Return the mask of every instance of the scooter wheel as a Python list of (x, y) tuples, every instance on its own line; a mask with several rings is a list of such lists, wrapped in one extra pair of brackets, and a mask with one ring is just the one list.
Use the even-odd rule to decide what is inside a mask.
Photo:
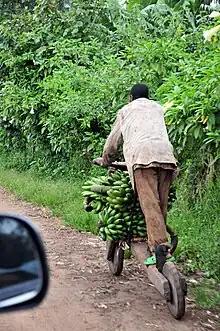
[(183, 278), (180, 273), (172, 262), (167, 262), (163, 267), (162, 274), (166, 277), (169, 282), (171, 292), (171, 296), (169, 301), (167, 301), (167, 305), (169, 310), (171, 314), (174, 318), (179, 320), (180, 319), (184, 316), (185, 312), (185, 302), (186, 286), (184, 282)]
[(107, 258), (109, 269), (112, 274), (116, 276), (119, 276), (121, 273), (123, 269), (124, 255), (124, 251), (120, 245), (119, 246), (119, 242), (111, 241), (107, 241), (106, 244), (107, 254)]

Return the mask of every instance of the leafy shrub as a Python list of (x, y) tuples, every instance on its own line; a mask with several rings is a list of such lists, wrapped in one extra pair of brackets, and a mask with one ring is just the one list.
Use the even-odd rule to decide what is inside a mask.
[[(199, 161), (200, 174), (210, 180), (214, 179), (215, 170), (217, 168), (220, 157), (220, 134), (219, 130), (220, 120), (219, 106), (220, 108), (219, 97), (220, 92), (219, 85), (219, 62), (218, 49), (219, 43), (205, 45), (199, 38), (195, 43), (194, 55), (180, 61), (178, 71), (170, 74), (166, 81), (157, 91), (157, 96), (165, 101), (172, 102), (172, 106), (166, 113), (166, 118), (169, 129), (170, 136), (176, 148), (178, 154), (182, 160), (192, 160)], [(197, 177), (201, 181), (201, 176)]]
[[(217, 82), (219, 61), (217, 49), (219, 42), (207, 46), (203, 41), (204, 19), (198, 31), (193, 31), (182, 12), (169, 8), (169, 15), (165, 15), (163, 11), (157, 13), (157, 20), (155, 12), (143, 13), (136, 9), (127, 10), (120, 7), (116, 1), (96, 0), (89, 5), (83, 1), (73, 3), (71, 11), (60, 11), (57, 0), (50, 1), (37, 1), (37, 5), (33, 11), (24, 10), (6, 20), (2, 19), (0, 26), (1, 43), (0, 48), (0, 90), (1, 94), (0, 105), (0, 119), (1, 125), (0, 140), (4, 148), (26, 151), (27, 161), (33, 165), (42, 153), (56, 166), (57, 162), (69, 165), (76, 154), (83, 156), (86, 161), (101, 154), (104, 141), (114, 120), (117, 110), (127, 102), (130, 87), (137, 82), (145, 82), (151, 87), (151, 98), (155, 98), (162, 104), (167, 101), (173, 101), (174, 105), (166, 114), (170, 135), (177, 151), (178, 157), (183, 164), (185, 160), (199, 161), (197, 168), (200, 179), (204, 170), (211, 179), (216, 171), (219, 154), (219, 136), (218, 89)], [(194, 147), (198, 152), (196, 158), (192, 157)]]

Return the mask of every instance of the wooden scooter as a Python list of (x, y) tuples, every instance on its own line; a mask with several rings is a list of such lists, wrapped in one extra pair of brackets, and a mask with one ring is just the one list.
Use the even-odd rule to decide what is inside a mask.
[[(157, 269), (156, 265), (145, 266), (144, 261), (151, 256), (148, 246), (145, 240), (136, 242), (132, 238), (127, 241), (117, 241), (107, 240), (106, 245), (106, 256), (110, 272), (115, 276), (119, 276), (123, 270), (124, 256), (124, 248), (127, 244), (130, 248), (133, 255), (136, 259), (143, 267), (150, 281), (166, 301), (169, 310), (172, 316), (176, 319), (181, 319), (185, 313), (185, 297), (187, 294), (187, 287), (185, 279), (181, 273), (178, 270), (173, 262), (166, 262), (163, 266), (161, 272)], [(167, 224), (167, 231), (171, 238), (171, 253), (175, 252), (178, 242), (178, 236)], [(114, 162), (109, 167), (109, 174), (119, 169), (123, 171), (128, 171), (125, 162)], [(102, 166), (102, 159), (100, 157), (92, 162), (96, 165)]]

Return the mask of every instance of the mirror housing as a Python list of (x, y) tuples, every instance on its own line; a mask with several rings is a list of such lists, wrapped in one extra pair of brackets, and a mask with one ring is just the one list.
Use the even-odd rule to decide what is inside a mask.
[(0, 213), (0, 299), (0, 313), (20, 310), (32, 308), (40, 304), (47, 294), (49, 283), (49, 269), (44, 245), (39, 231), (35, 224), (25, 217), (10, 213)]

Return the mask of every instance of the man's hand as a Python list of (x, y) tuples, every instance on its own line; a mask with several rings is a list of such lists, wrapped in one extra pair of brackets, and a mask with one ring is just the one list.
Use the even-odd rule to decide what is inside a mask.
[(101, 158), (94, 159), (93, 162), (94, 165), (103, 166), (103, 158), (99, 157)]
[(110, 167), (108, 171), (108, 175), (110, 176), (117, 171), (116, 170), (114, 167)]
[(105, 168), (109, 167), (109, 164), (104, 163), (103, 158), (99, 157), (101, 158), (98, 158), (94, 160), (93, 159), (93, 164), (101, 167)]

